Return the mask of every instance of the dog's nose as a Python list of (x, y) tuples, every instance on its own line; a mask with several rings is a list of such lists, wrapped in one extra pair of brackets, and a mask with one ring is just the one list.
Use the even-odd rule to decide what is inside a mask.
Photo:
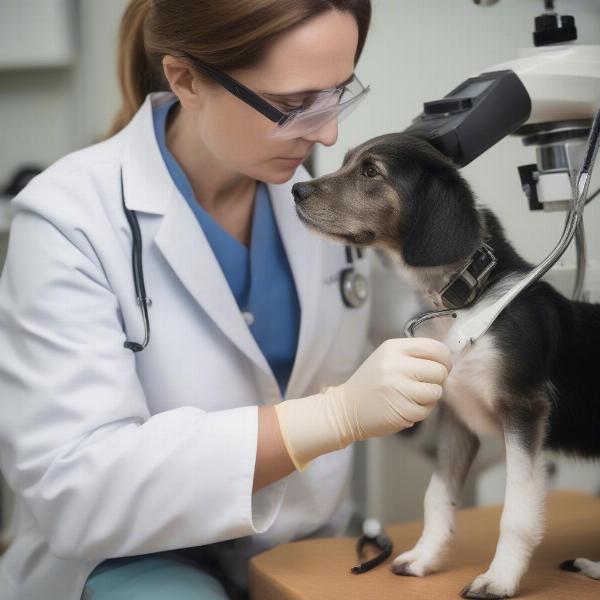
[(299, 203), (303, 201), (310, 196), (313, 191), (313, 188), (310, 183), (304, 182), (293, 184), (292, 193), (294, 197), (295, 202)]

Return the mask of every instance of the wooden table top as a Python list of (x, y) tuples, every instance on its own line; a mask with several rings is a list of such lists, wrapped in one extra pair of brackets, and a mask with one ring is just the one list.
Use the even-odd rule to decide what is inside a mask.
[[(278, 546), (253, 558), (249, 566), (251, 600), (430, 600), (458, 598), (463, 587), (486, 570), (493, 556), (497, 542), (501, 506), (463, 509), (457, 516), (457, 532), (448, 561), (441, 571), (422, 578), (397, 576), (390, 571), (389, 565), (400, 552), (412, 548), (422, 532), (422, 521), (388, 526), (386, 531), (394, 542), (394, 550), (387, 562), (364, 574), (354, 575), (348, 570), (358, 562), (355, 552), (356, 538), (308, 539)], [(580, 574), (559, 570), (558, 565), (564, 560), (579, 557), (600, 560), (600, 499), (577, 492), (563, 491), (550, 494), (547, 499), (547, 525), (544, 540), (535, 552), (529, 570), (522, 580), (518, 598), (552, 600), (600, 600), (600, 581), (594, 581)]]

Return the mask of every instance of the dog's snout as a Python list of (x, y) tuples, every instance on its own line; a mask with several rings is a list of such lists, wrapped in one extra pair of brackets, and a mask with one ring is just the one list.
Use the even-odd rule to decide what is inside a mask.
[(293, 185), (292, 189), (292, 193), (294, 197), (295, 202), (299, 203), (303, 201), (310, 196), (313, 191), (313, 186), (309, 183), (305, 182), (301, 182)]

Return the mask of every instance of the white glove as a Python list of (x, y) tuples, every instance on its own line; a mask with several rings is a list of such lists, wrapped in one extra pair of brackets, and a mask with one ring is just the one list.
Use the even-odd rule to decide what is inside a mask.
[(442, 394), (442, 386), (451, 369), (450, 351), (444, 344), (429, 338), (400, 338), (386, 340), (366, 359), (346, 382), (340, 385), (325, 388), (321, 393), (302, 398), (288, 400), (275, 405), (283, 440), (292, 461), (298, 470), (304, 470), (312, 459), (322, 454), (343, 448), (352, 442), (375, 436), (387, 435), (412, 426), (429, 414)]

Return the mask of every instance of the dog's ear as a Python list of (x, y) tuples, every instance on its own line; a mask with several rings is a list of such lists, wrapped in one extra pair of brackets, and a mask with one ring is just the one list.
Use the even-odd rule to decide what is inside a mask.
[(417, 267), (429, 267), (450, 264), (469, 257), (478, 247), (481, 242), (480, 222), (473, 193), (468, 184), (452, 166), (431, 172), (424, 172), (407, 200), (409, 207), (407, 219), (403, 233), (403, 258), (406, 264)]

